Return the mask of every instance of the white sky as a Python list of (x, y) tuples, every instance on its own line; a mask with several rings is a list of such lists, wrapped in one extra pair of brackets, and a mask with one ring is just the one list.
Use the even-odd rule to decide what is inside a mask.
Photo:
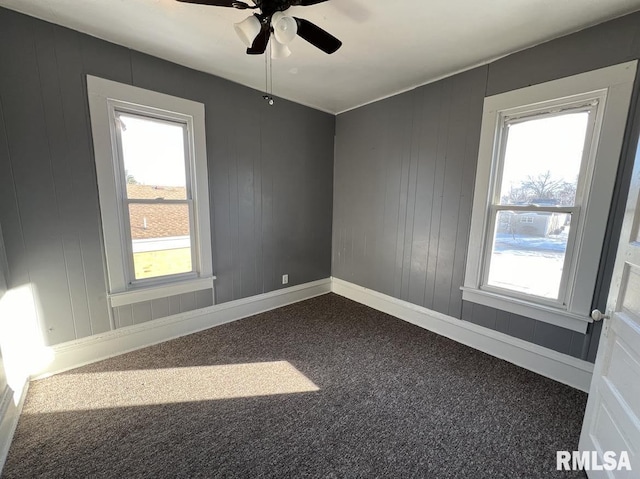
[(119, 117), (124, 125), (122, 132), (122, 143), (125, 169), (129, 175), (133, 175), (136, 181), (141, 184), (159, 186), (186, 186), (183, 127), (179, 124), (150, 120), (130, 115), (120, 114)]
[(515, 188), (530, 175), (534, 177), (551, 170), (551, 180), (558, 180), (562, 179), (570, 183), (575, 183), (579, 173), (589, 115), (586, 111), (557, 116), (537, 119), (511, 125), (509, 129), (501, 193), (507, 193), (511, 187)]

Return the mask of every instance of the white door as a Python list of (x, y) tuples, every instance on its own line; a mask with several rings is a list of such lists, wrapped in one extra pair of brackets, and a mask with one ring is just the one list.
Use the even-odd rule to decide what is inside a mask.
[(605, 317), (579, 445), (580, 451), (598, 451), (598, 465), (604, 465), (607, 450), (610, 458), (614, 452), (616, 461), (620, 459), (622, 451), (627, 451), (632, 470), (594, 470), (593, 463), (587, 473), (590, 479), (609, 478), (607, 479), (640, 478), (640, 204), (640, 152), (636, 152), (635, 164), (607, 306), (607, 314), (610, 318)]

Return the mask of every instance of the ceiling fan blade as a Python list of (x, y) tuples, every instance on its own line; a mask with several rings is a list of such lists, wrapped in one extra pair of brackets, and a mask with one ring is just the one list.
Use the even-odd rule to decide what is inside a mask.
[(177, 1), (185, 3), (197, 4), (204, 5), (214, 6), (227, 7), (234, 7), (234, 3), (239, 3), (231, 0), (177, 0)]
[(266, 49), (269, 40), (270, 32), (270, 28), (268, 23), (265, 23), (258, 34), (255, 38), (251, 46), (252, 47), (247, 48), (246, 53), (250, 55), (260, 55), (264, 53)]
[(298, 25), (297, 35), (326, 53), (331, 54), (338, 50), (342, 46), (342, 42), (332, 35), (311, 22), (307, 20), (294, 17)]
[(327, 0), (298, 0), (294, 2), (292, 2), (292, 5), (308, 6), (329, 1)]

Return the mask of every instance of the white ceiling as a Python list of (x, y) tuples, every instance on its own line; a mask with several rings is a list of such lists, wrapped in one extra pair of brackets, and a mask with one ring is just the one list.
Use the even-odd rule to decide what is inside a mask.
[[(327, 55), (298, 37), (289, 45), (293, 53), (289, 58), (273, 61), (273, 95), (333, 113), (338, 113), (487, 62), (513, 52), (639, 9), (640, 0), (332, 0), (314, 6), (290, 8), (293, 15), (310, 20), (342, 40), (344, 46), (332, 55)], [(186, 4), (171, 0), (0, 0), (0, 5), (122, 45), (261, 90), (265, 87), (265, 56), (248, 56), (233, 29), (233, 23), (243, 20), (249, 13), (237, 9)]]

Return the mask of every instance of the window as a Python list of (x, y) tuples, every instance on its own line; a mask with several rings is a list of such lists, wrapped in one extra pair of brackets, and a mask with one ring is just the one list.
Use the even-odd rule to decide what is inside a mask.
[(636, 65), (632, 62), (486, 98), (485, 100), (467, 266), (463, 291), (463, 299), (534, 318), (582, 332), (586, 330), (617, 168)]
[(88, 89), (111, 303), (117, 306), (213, 287), (208, 204), (208, 186), (204, 131), (204, 108), (202, 104), (94, 77), (88, 76)]

